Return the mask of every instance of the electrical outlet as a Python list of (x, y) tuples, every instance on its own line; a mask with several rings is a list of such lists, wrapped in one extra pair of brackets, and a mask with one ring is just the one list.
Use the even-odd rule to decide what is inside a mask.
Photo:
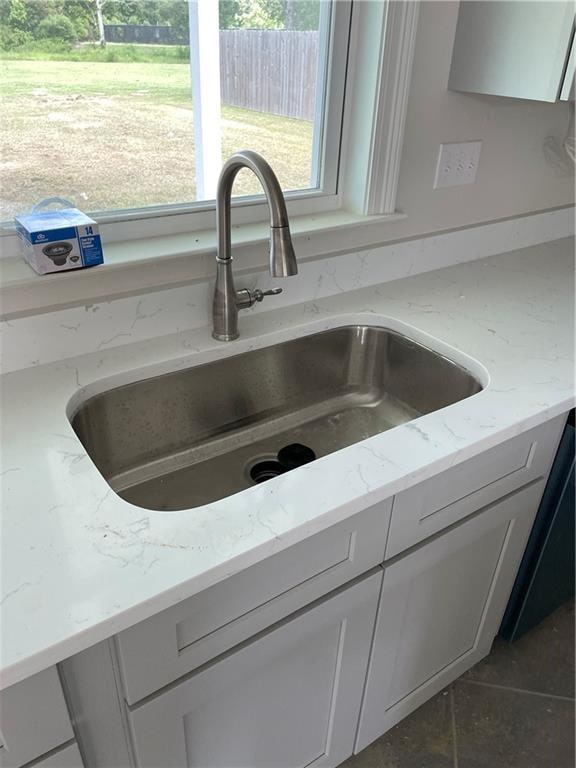
[(462, 143), (448, 143), (440, 145), (434, 183), (434, 189), (475, 183), (482, 144), (481, 140)]

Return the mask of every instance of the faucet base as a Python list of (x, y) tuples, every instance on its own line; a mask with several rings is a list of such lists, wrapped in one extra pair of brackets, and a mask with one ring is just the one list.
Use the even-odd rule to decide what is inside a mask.
[(230, 341), (235, 340), (239, 338), (239, 332), (232, 334), (222, 334), (214, 332), (213, 331), (212, 336), (215, 340), (222, 341)]

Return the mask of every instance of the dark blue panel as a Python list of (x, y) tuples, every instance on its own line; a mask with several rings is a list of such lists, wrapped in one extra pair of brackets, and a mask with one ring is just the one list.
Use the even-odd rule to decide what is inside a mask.
[(554, 463), (500, 629), (501, 636), (510, 641), (515, 640), (541, 621), (559, 606), (574, 596), (575, 549), (575, 446), (574, 411), (572, 411), (559, 446)]

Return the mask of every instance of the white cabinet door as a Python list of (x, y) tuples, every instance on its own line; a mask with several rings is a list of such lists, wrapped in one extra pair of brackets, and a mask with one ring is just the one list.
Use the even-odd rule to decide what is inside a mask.
[(173, 768), (296, 768), (306, 766), (336, 766), (352, 753), (382, 574), (380, 570), (302, 611), (163, 693), (132, 709), (129, 716), (138, 766)]
[(18, 768), (45, 753), (73, 739), (74, 735), (71, 725), (66, 704), (56, 668), (53, 666), (0, 692), (0, 768)]
[(355, 751), (361, 750), (488, 653), (506, 605), (544, 487), (544, 481), (539, 481), (486, 508), (474, 517), (423, 545), (385, 568), (374, 641)]
[(574, 23), (574, 3), (570, 0), (532, 0), (521, 2), (510, 0), (469, 0), (460, 3), (449, 83), (449, 88), (455, 90), (553, 102), (560, 96)]
[(50, 755), (34, 763), (32, 768), (83, 768), (84, 764), (77, 746), (74, 742), (61, 750), (50, 753)]

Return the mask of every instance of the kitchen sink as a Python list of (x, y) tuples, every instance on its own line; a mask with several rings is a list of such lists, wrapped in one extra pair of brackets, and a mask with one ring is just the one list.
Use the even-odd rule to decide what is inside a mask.
[(427, 347), (389, 329), (361, 325), (350, 325), (232, 356), (214, 362), (112, 388), (83, 402), (71, 419), (72, 426), (93, 462), (119, 496), (143, 508), (171, 511), (187, 509), (221, 499), (352, 444), (478, 393), (483, 387), (469, 371)]

